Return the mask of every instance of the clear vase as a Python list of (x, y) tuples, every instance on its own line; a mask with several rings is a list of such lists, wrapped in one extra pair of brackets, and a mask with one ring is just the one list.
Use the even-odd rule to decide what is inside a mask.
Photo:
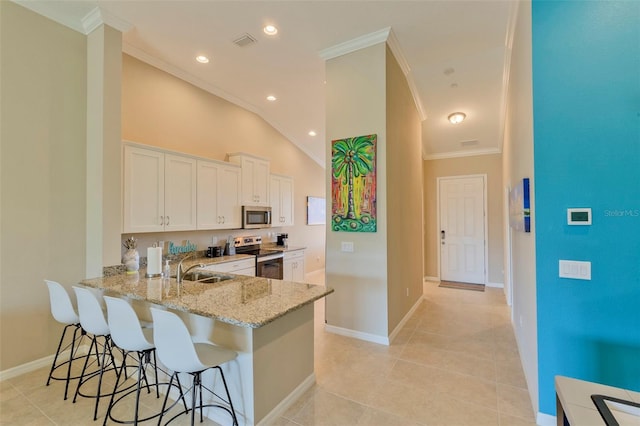
[(122, 262), (125, 266), (127, 273), (136, 273), (139, 269), (139, 252), (135, 249), (127, 249), (122, 258)]

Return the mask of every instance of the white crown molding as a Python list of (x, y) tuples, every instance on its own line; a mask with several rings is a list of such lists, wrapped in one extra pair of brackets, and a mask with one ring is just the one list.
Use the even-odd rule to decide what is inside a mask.
[(38, 14), (50, 19), (75, 31), (85, 34), (82, 24), (78, 19), (65, 13), (60, 11), (56, 3), (58, 2), (31, 1), (27, 0), (12, 0), (13, 2), (30, 10)]
[(82, 18), (81, 23), (84, 30), (84, 34), (88, 35), (101, 25), (105, 24), (123, 33), (128, 31), (133, 28), (133, 25), (122, 19), (98, 7), (97, 7)]
[(408, 85), (421, 121), (424, 121), (427, 117), (423, 104), (411, 73), (411, 69), (401, 47), (399, 42), (392, 29), (389, 29), (389, 34), (387, 39), (387, 43), (405, 76)]
[(435, 160), (466, 157), (473, 156), (488, 155), (501, 154), (501, 150), (497, 148), (489, 148), (485, 149), (469, 150), (462, 151), (458, 151), (443, 153), (426, 155), (423, 160)]
[(129, 23), (97, 7), (94, 8), (82, 18), (78, 17), (66, 12), (64, 8), (60, 8), (58, 2), (23, 0), (11, 0), (16, 3), (38, 14), (50, 19), (75, 31), (87, 35), (103, 24), (108, 25), (122, 32), (129, 31), (133, 26)]
[(318, 158), (310, 153), (302, 144), (297, 142), (296, 139), (289, 136), (278, 123), (268, 119), (263, 115), (261, 110), (254, 105), (244, 101), (217, 87), (207, 83), (200, 79), (177, 67), (155, 57), (142, 50), (135, 47), (123, 41), (122, 46), (122, 51), (127, 54), (193, 85), (205, 91), (221, 98), (242, 108), (258, 115), (305, 154), (323, 168), (326, 168), (324, 158)]
[(387, 27), (381, 30), (361, 36), (356, 38), (325, 49), (319, 52), (320, 57), (326, 61), (349, 53), (387, 41), (391, 28)]

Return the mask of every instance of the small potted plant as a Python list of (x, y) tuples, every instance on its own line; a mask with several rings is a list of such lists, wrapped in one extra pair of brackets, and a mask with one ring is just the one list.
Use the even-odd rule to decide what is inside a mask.
[(126, 250), (122, 258), (122, 262), (125, 266), (127, 273), (136, 273), (139, 269), (139, 254), (137, 250), (137, 242), (132, 235), (123, 242), (123, 247), (124, 246)]

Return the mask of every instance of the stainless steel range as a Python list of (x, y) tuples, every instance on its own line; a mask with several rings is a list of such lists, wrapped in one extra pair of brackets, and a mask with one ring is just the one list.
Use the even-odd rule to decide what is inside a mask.
[(283, 279), (283, 259), (284, 255), (282, 251), (273, 249), (262, 249), (262, 236), (245, 236), (243, 237), (238, 237), (234, 239), (234, 244), (237, 254), (247, 254), (256, 256), (256, 276), (261, 277), (277, 279)]

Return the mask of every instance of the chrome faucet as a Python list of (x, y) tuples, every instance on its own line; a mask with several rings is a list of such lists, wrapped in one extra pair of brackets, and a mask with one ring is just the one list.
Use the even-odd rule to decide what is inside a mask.
[(186, 273), (187, 273), (192, 269), (200, 267), (201, 268), (205, 267), (205, 265), (201, 263), (199, 264), (195, 264), (189, 267), (185, 270), (183, 272), (183, 267), (182, 265), (184, 261), (185, 260), (189, 258), (193, 257), (193, 255), (189, 255), (185, 257), (179, 262), (176, 272), (176, 277), (177, 283), (182, 283), (183, 277)]

